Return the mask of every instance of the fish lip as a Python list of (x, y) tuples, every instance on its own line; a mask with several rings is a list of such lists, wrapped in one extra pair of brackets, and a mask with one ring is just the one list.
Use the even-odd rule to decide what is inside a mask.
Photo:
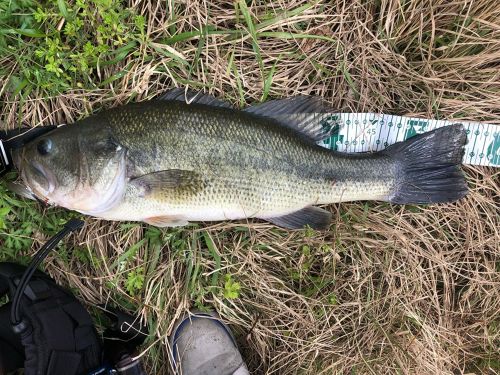
[[(24, 160), (25, 164), (27, 164), (29, 168), (23, 170), (22, 177), (26, 184), (28, 180), (26, 177), (28, 172), (35, 175), (39, 178), (41, 177), (45, 180), (46, 184), (43, 184), (38, 181), (38, 185), (44, 190), (42, 196), (46, 196), (52, 193), (55, 189), (55, 179), (53, 175), (45, 169), (43, 167), (39, 162), (35, 161), (27, 162)], [(35, 191), (37, 189), (32, 189)]]

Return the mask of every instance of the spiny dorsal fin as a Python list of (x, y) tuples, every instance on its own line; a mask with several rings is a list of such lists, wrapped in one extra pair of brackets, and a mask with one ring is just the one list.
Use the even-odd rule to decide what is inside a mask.
[(190, 104), (196, 103), (211, 106), (230, 108), (233, 108), (231, 104), (227, 102), (220, 100), (209, 94), (206, 94), (201, 91), (197, 92), (193, 90), (187, 90), (183, 88), (176, 88), (169, 91), (159, 99), (161, 100), (176, 101), (181, 101)]
[(331, 135), (332, 127), (323, 125), (322, 120), (325, 114), (334, 112), (322, 99), (312, 96), (297, 96), (290, 98), (270, 101), (247, 108), (243, 111), (260, 116), (274, 119), (284, 126), (292, 129), (302, 134), (316, 142), (323, 140)]

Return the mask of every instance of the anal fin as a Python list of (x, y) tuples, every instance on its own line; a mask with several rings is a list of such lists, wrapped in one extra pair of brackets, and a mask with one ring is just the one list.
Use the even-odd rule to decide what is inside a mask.
[(307, 225), (316, 230), (324, 230), (328, 229), (331, 222), (332, 217), (331, 213), (318, 207), (309, 206), (289, 214), (282, 216), (264, 219), (276, 225), (289, 229), (300, 229)]

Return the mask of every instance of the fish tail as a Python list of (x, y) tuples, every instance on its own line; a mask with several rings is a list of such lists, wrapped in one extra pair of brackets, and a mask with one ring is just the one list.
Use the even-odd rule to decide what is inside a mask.
[(462, 124), (454, 124), (415, 136), (405, 141), (388, 147), (383, 153), (388, 155), (396, 161), (396, 175), (395, 186), (392, 193), (388, 198), (389, 202), (400, 204), (412, 203), (417, 204), (440, 203), (455, 201), (465, 196), (468, 191), (464, 175), (461, 169), (461, 165), (464, 152), (464, 147), (467, 140), (466, 133)]

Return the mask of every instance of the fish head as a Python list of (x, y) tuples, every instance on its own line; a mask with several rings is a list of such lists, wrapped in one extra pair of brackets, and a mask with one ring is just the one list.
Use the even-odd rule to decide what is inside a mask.
[(13, 152), (13, 160), (26, 187), (39, 199), (49, 204), (53, 204), (84, 213), (96, 215), (101, 212), (105, 212), (119, 202), (125, 191), (126, 167), (126, 148), (119, 144), (106, 128), (90, 131), (93, 129), (79, 129), (75, 126), (66, 125), (42, 136)]

